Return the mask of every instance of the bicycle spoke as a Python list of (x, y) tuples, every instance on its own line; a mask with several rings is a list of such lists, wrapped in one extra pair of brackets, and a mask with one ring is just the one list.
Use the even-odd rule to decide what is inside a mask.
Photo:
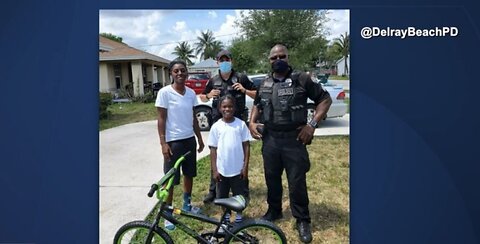
[[(148, 235), (149, 231), (149, 229), (141, 227), (136, 227), (138, 228), (132, 228), (127, 231), (123, 233), (122, 237), (117, 244), (143, 244), (147, 242)], [(166, 243), (163, 238), (155, 233), (153, 233), (153, 235), (151, 243), (156, 244), (162, 244)]]
[(232, 240), (233, 243), (281, 243), (282, 241), (278, 234), (276, 233), (272, 230), (263, 226), (252, 226), (244, 229), (237, 233)]

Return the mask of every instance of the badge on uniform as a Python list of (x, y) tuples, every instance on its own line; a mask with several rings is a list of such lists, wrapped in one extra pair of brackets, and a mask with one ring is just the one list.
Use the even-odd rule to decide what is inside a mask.
[(278, 96), (294, 95), (292, 94), (294, 94), (294, 89), (292, 88), (280, 88), (282, 89), (278, 89)]
[(292, 82), (291, 78), (287, 78), (285, 81), (285, 83), (289, 86), (287, 87), (291, 87), (292, 83)]

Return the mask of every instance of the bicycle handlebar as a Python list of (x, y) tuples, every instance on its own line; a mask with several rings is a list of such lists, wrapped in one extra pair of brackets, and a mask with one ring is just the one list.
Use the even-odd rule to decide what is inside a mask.
[(191, 154), (191, 151), (187, 151), (186, 153), (181, 156), (182, 157), (186, 158), (188, 156)]
[[(147, 197), (152, 197), (154, 193), (158, 190), (160, 186), (164, 187), (164, 189), (168, 191), (171, 186), (173, 182), (175, 172), (178, 170), (181, 164), (185, 159), (185, 158), (193, 152), (189, 151), (188, 151), (178, 158), (173, 167), (173, 168), (168, 171), (156, 184), (152, 184), (151, 188), (147, 195), (149, 196)], [(161, 199), (161, 197), (158, 191), (157, 194), (157, 198)], [(166, 185), (165, 187), (163, 186)]]
[(147, 197), (152, 197), (155, 191), (158, 190), (158, 186), (157, 184), (153, 184), (152, 183), (151, 188), (147, 195), (149, 196)]

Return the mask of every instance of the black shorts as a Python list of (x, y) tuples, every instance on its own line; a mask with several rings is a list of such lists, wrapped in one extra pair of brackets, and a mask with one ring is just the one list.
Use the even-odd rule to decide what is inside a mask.
[(228, 198), (230, 190), (232, 191), (232, 195), (243, 195), (247, 200), (248, 202), (249, 196), (249, 188), (248, 183), (249, 185), (248, 178), (247, 180), (243, 179), (240, 178), (240, 175), (238, 175), (230, 177), (225, 177), (221, 175), (220, 174), (221, 180), (221, 181), (217, 183), (217, 198)]
[[(168, 161), (164, 161), (164, 173), (167, 173), (174, 165), (177, 159), (181, 156), (188, 151), (193, 152), (188, 156), (187, 156), (185, 160), (181, 165), (183, 175), (194, 178), (197, 174), (196, 161), (196, 146), (197, 146), (196, 142), (195, 137), (190, 137), (190, 138), (173, 141), (167, 142), (173, 154)], [(180, 182), (180, 171), (177, 171), (174, 180), (174, 185), (178, 185)]]

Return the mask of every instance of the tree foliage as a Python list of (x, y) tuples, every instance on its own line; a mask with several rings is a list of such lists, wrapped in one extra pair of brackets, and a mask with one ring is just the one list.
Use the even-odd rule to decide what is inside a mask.
[(222, 42), (215, 39), (211, 30), (207, 30), (207, 31), (201, 33), (197, 38), (198, 41), (195, 44), (196, 55), (200, 54), (200, 59), (201, 59), (205, 60), (209, 58), (214, 58), (215, 60), (216, 55), (224, 46)]
[(339, 38), (336, 38), (333, 45), (337, 52), (342, 55), (343, 58), (345, 59), (344, 70), (345, 73), (342, 75), (348, 75), (349, 73), (347, 61), (348, 61), (349, 53), (349, 35), (348, 33), (344, 33), (346, 34), (342, 34)]
[(324, 36), (327, 32), (324, 23), (328, 20), (326, 17), (326, 11), (322, 10), (255, 10), (247, 12), (241, 12), (242, 17), (237, 23), (245, 36), (245, 40), (232, 43), (232, 48), (242, 49), (251, 52), (244, 55), (251, 58), (252, 63), (244, 68), (247, 70), (260, 70), (264, 72), (269, 70), (269, 66), (267, 58), (270, 50), (275, 44), (284, 44), (289, 50), (289, 59), (290, 63), (294, 68), (306, 70), (314, 68), (319, 59), (321, 53), (325, 52), (327, 42)]
[(119, 42), (121, 43), (123, 39), (122, 37), (114, 35), (115, 34), (109, 33), (100, 33), (100, 36), (102, 36), (109, 39), (114, 41)]
[(193, 63), (190, 58), (195, 58), (195, 55), (193, 54), (195, 51), (186, 41), (180, 43), (175, 47), (174, 52), (171, 53), (178, 56), (177, 57), (187, 62), (187, 65), (192, 65)]
[(254, 49), (255, 45), (250, 40), (246, 40), (242, 38), (239, 38), (232, 41), (232, 44), (229, 50), (232, 53), (234, 69), (240, 72), (253, 73), (263, 73), (264, 71), (252, 66), (252, 64), (260, 63), (254, 54), (256, 50)]
[(338, 60), (342, 58), (342, 56), (338, 51), (333, 45), (329, 45), (326, 50), (326, 52), (322, 53), (320, 57), (321, 64), (322, 68), (331, 69), (335, 64)]

